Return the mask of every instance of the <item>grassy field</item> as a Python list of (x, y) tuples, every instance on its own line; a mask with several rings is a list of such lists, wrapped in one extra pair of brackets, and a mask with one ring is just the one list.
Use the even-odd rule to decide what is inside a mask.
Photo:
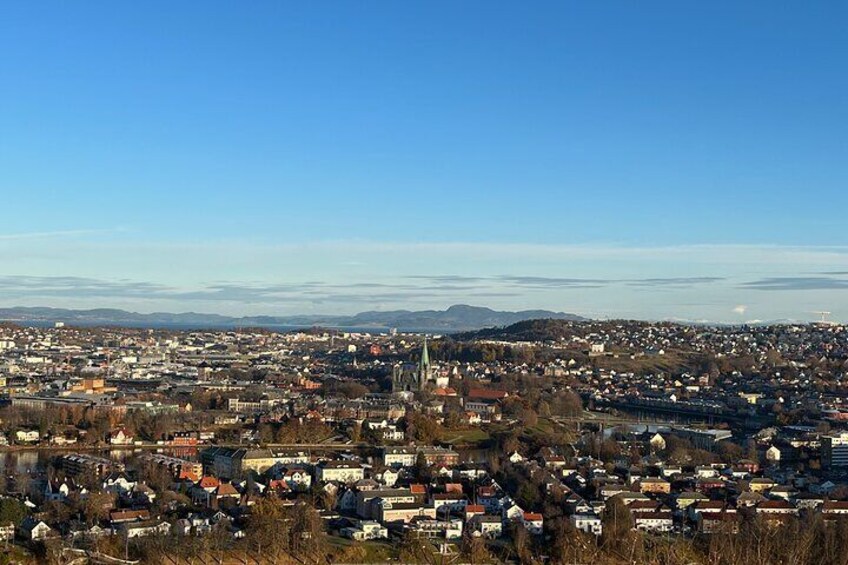
[(367, 563), (380, 563), (392, 561), (397, 559), (397, 551), (388, 540), (373, 540), (358, 542), (347, 539), (334, 536), (328, 538), (329, 543), (337, 550), (336, 552), (343, 560), (345, 554), (356, 557), (358, 562)]
[(488, 432), (478, 427), (471, 427), (466, 429), (450, 430), (443, 430), (440, 434), (440, 440), (443, 442), (460, 445), (478, 445), (489, 441), (491, 437)]

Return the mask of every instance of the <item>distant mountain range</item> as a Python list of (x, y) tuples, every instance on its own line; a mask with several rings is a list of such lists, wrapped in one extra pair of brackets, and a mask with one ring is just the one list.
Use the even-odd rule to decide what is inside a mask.
[(454, 305), (443, 311), (434, 310), (414, 311), (403, 310), (387, 311), (369, 311), (350, 316), (315, 315), (234, 317), (190, 312), (182, 313), (158, 313), (144, 314), (116, 309), (100, 309), (80, 310), (40, 307), (24, 307), (0, 308), (0, 320), (25, 324), (42, 325), (63, 322), (69, 325), (94, 326), (116, 326), (166, 328), (224, 328), (241, 327), (290, 328), (320, 326), (343, 328), (379, 329), (396, 328), (401, 331), (421, 331), (452, 332), (476, 330), (481, 328), (505, 326), (526, 320), (542, 318), (581, 321), (586, 319), (573, 314), (540, 310), (529, 310), (516, 312), (496, 311), (488, 308), (463, 305)]

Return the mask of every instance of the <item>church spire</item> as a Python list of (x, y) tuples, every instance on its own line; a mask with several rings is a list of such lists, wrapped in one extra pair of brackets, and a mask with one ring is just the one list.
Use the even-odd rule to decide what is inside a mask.
[(420, 367), (423, 371), (425, 368), (429, 368), (430, 364), (428, 349), (427, 344), (427, 338), (425, 334), (424, 341), (420, 361)]
[(419, 363), (418, 378), (419, 389), (423, 389), (431, 380), (431, 369), (426, 335), (425, 335)]

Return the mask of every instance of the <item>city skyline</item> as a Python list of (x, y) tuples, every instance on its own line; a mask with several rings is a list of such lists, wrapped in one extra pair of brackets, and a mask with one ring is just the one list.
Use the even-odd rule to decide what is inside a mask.
[(457, 302), (513, 310), (541, 308), (600, 318), (676, 319), (697, 321), (810, 320), (826, 309), (838, 320), (848, 320), (848, 248), (841, 227), (846, 169), (845, 34), (839, 29), (848, 8), (835, 2), (794, 8), (762, 2), (691, 7), (664, 1), (650, 6), (541, 3), (524, 12), (487, 3), (332, 4), (321, 9), (285, 4), (178, 6), (118, 6), (102, 3), (4, 6), (0, 26), (0, 71), (9, 87), (0, 90), (0, 193), (4, 194), (0, 247), (0, 306), (113, 307), (139, 311), (197, 311), (227, 314), (347, 314), (374, 309), (441, 309)]

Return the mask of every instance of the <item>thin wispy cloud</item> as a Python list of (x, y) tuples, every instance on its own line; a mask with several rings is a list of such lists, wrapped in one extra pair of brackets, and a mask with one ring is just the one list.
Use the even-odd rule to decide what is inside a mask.
[(638, 283), (650, 286), (665, 286), (671, 283), (686, 284), (710, 282), (719, 278), (648, 279), (641, 281), (621, 281), (609, 279), (545, 277), (535, 276), (505, 275), (489, 277), (472, 277), (448, 275), (407, 277), (398, 283), (369, 281), (344, 283), (317, 281), (266, 284), (229, 282), (197, 285), (193, 288), (184, 288), (150, 281), (110, 280), (85, 277), (9, 275), (0, 277), (0, 290), (7, 300), (49, 298), (74, 298), (111, 300), (130, 299), (165, 301), (180, 303), (201, 302), (212, 303), (277, 304), (295, 301), (306, 301), (317, 304), (326, 303), (350, 304), (418, 301), (430, 299), (437, 301), (462, 301), (478, 298), (504, 298), (525, 295), (529, 292), (565, 289), (594, 289), (609, 285)]
[(61, 238), (81, 236), (100, 235), (110, 233), (115, 233), (122, 230), (115, 228), (108, 228), (106, 229), (86, 229), (68, 230), (46, 231), (31, 232), (4, 234), (0, 233), (0, 241), (34, 240), (39, 239)]
[(248, 304), (276, 304), (288, 301), (306, 301), (317, 304), (328, 303), (378, 303), (428, 299), (443, 299), (450, 296), (485, 297), (502, 297), (513, 296), (517, 293), (500, 291), (482, 286), (478, 287), (450, 284), (396, 284), (373, 282), (357, 282), (346, 284), (312, 281), (301, 283), (261, 284), (218, 283), (193, 289), (184, 289), (152, 282), (119, 280), (113, 281), (82, 277), (19, 276), (0, 276), (0, 291), (6, 299), (35, 298), (78, 298), (167, 300), (181, 303), (190, 302), (226, 302)]
[(487, 277), (474, 276), (454, 275), (410, 275), (403, 278), (415, 280), (425, 280), (435, 282), (453, 283), (472, 282), (478, 282), (492, 280)]
[(694, 285), (710, 284), (725, 281), (726, 277), (675, 277), (632, 279), (553, 277), (520, 275), (502, 275), (490, 277), (471, 277), (456, 275), (441, 275), (432, 277), (417, 275), (409, 278), (420, 280), (429, 280), (435, 282), (472, 282), (496, 284), (519, 288), (536, 289), (602, 288), (606, 286), (624, 284), (629, 286), (650, 287), (686, 287)]
[(672, 277), (670, 278), (657, 278), (635, 279), (626, 281), (626, 283), (632, 286), (655, 287), (667, 287), (672, 286), (679, 287), (695, 285), (709, 284), (727, 280), (723, 277)]
[[(616, 243), (566, 244), (455, 242), (397, 242), (349, 239), (280, 243), (254, 239), (248, 240), (227, 239), (212, 241), (193, 241), (189, 240), (148, 242), (100, 241), (97, 248), (101, 250), (110, 247), (122, 252), (189, 254), (244, 255), (333, 255), (335, 264), (362, 266), (373, 263), (373, 256), (381, 254), (395, 254), (411, 257), (437, 256), (470, 259), (490, 258), (504, 260), (518, 258), (530, 258), (547, 261), (576, 260), (608, 261), (625, 260), (685, 261), (701, 264), (806, 264), (818, 271), (842, 267), (848, 260), (848, 246), (814, 246), (742, 244), (700, 244), (641, 246)], [(99, 230), (78, 230), (0, 235), (0, 238), (36, 239), (68, 235), (83, 235), (125, 231), (115, 228)]]
[(141, 281), (126, 281), (122, 280), (110, 281), (92, 278), (59, 276), (55, 277), (39, 276), (2, 276), (0, 280), (0, 290), (6, 297), (31, 296), (58, 297), (124, 297), (143, 298), (159, 296), (175, 291), (170, 287), (156, 283)]
[(525, 276), (503, 275), (495, 279), (518, 287), (531, 288), (598, 288), (613, 281), (606, 279), (582, 278), (553, 277), (533, 276)]
[(794, 291), (817, 290), (841, 290), (848, 289), (848, 279), (842, 279), (831, 277), (820, 277), (770, 277), (748, 282), (742, 284), (741, 287), (749, 289), (769, 291)]

